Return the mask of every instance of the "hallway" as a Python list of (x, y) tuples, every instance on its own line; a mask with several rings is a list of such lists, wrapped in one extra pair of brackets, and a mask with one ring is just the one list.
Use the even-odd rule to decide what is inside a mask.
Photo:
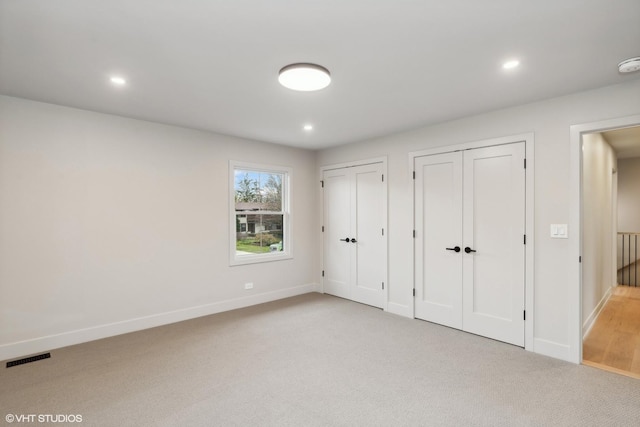
[(612, 294), (583, 343), (583, 364), (596, 367), (640, 379), (640, 287), (618, 286), (612, 290)]

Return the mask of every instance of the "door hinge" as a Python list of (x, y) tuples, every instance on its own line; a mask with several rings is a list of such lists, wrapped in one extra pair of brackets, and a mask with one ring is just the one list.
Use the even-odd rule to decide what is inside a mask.
[(325, 231), (325, 227), (323, 226), (322, 225), (321, 231), (324, 232)]
[(415, 298), (415, 287), (413, 290), (413, 295)]
[(413, 171), (413, 178), (415, 181), (416, 177), (416, 173), (417, 172)]
[(384, 174), (382, 174), (382, 182), (384, 182)]
[(384, 290), (384, 282), (382, 282), (382, 290)]
[(382, 236), (384, 236), (384, 228), (382, 228)]
[(580, 255), (579, 257), (579, 263), (583, 262), (582, 261), (582, 257)]
[(413, 230), (413, 238), (417, 237), (416, 236), (416, 232), (417, 231)]
[(526, 233), (524, 236), (524, 243), (526, 246)]
[(323, 180), (319, 181), (321, 182), (321, 187), (324, 188), (324, 181)]
[(325, 275), (324, 269), (322, 272), (322, 277), (326, 276)]
[(523, 313), (523, 320), (526, 320), (526, 310), (524, 310)]
[(526, 170), (526, 157), (524, 160), (524, 167)]

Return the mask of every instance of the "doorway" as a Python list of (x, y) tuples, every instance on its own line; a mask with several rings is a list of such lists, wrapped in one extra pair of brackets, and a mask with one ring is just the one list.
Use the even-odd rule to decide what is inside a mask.
[(637, 280), (637, 242), (640, 231), (640, 196), (637, 191), (637, 183), (640, 176), (640, 125), (582, 134), (582, 280), (583, 364), (640, 378), (640, 291)]
[[(584, 213), (584, 191), (582, 178), (584, 161), (582, 149), (585, 135), (607, 132), (613, 130), (640, 126), (640, 115), (616, 119), (571, 126), (570, 132), (571, 150), (570, 178), (571, 197), (570, 222), (569, 226), (579, 230), (579, 238), (570, 240), (569, 246), (574, 262), (569, 274), (570, 286), (570, 292), (569, 297), (572, 302), (569, 315), (572, 320), (572, 325), (570, 329), (569, 359), (578, 364), (583, 363), (583, 342), (585, 330), (585, 319), (588, 319), (591, 313), (584, 314), (583, 298), (585, 273), (585, 263), (583, 263), (583, 255), (585, 251), (585, 233), (592, 231), (586, 228)], [(615, 269), (609, 273), (615, 277)], [(616, 281), (612, 278), (613, 284)]]

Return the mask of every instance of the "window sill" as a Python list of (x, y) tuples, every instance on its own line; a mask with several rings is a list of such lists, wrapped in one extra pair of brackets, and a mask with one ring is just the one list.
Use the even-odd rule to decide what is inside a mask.
[(238, 255), (234, 254), (233, 258), (229, 261), (231, 266), (241, 265), (245, 265), (261, 263), (277, 261), (291, 259), (293, 258), (292, 254), (288, 252), (280, 252), (276, 253), (254, 254)]

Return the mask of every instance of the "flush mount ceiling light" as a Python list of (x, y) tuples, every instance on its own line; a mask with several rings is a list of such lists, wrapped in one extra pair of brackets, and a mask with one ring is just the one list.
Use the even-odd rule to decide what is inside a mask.
[(331, 81), (330, 73), (327, 69), (319, 65), (306, 63), (297, 63), (285, 66), (280, 71), (278, 81), (284, 86), (290, 89), (298, 91), (316, 91), (327, 87)]
[(313, 130), (313, 125), (309, 124), (307, 124), (303, 126), (303, 128), (305, 131), (309, 131)]
[(621, 62), (618, 64), (618, 68), (620, 73), (629, 73), (634, 72), (640, 70), (640, 57), (633, 57), (635, 58), (630, 58)]

